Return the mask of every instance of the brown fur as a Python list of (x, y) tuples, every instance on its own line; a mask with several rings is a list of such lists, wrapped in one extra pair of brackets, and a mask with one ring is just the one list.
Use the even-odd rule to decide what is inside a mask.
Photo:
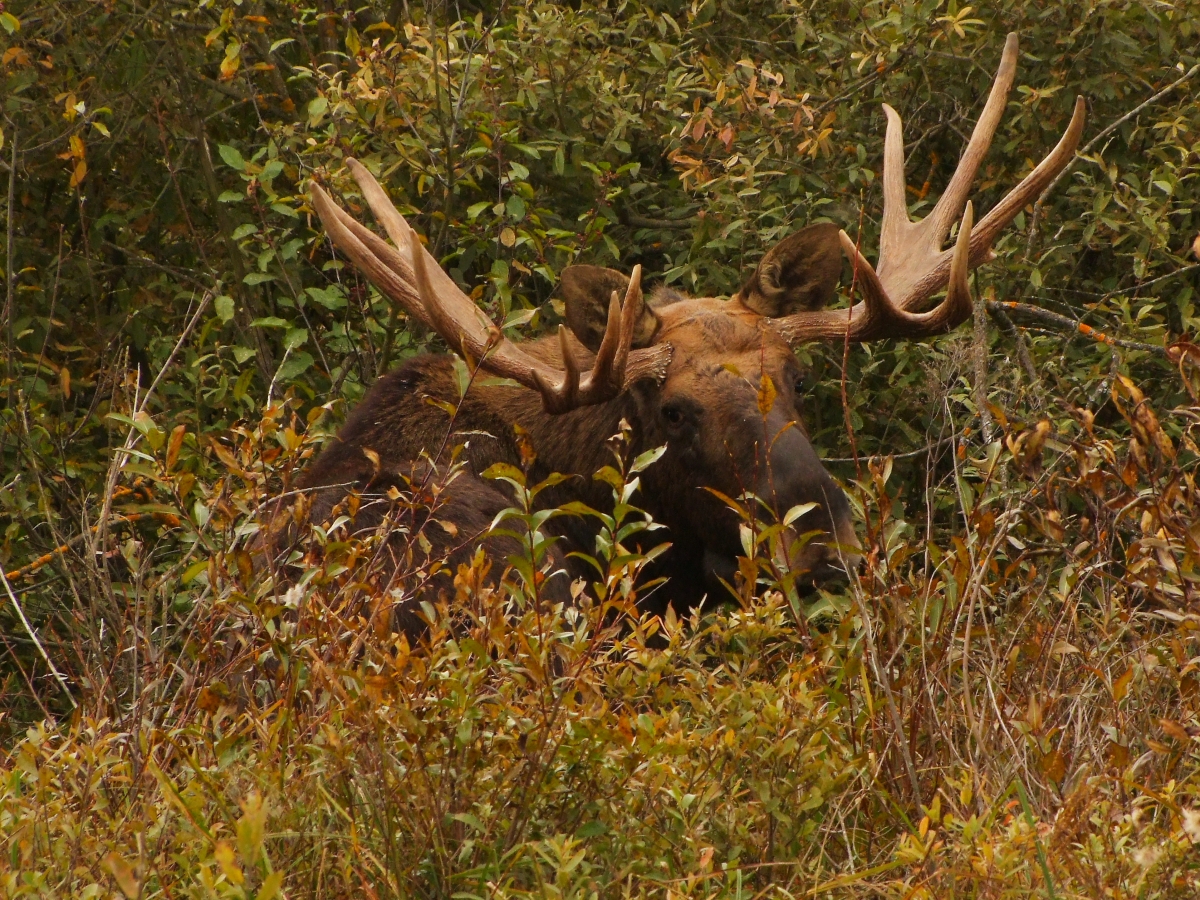
[[(647, 574), (670, 578), (645, 604), (659, 612), (669, 603), (682, 610), (723, 592), (719, 579), (731, 580), (741, 551), (737, 516), (706, 487), (733, 498), (752, 490), (781, 513), (798, 504), (814, 502), (821, 506), (798, 520), (797, 531), (821, 531), (826, 541), (809, 544), (793, 561), (819, 580), (841, 569), (838, 555), (824, 544), (857, 547), (846, 498), (821, 465), (800, 423), (796, 357), (763, 315), (739, 299), (692, 298), (662, 289), (652, 296), (637, 345), (670, 343), (673, 358), (662, 384), (643, 380), (610, 402), (557, 415), (546, 414), (539, 395), (521, 386), (477, 385), (471, 388), (454, 418), (428, 400), (459, 404), (452, 358), (445, 356), (419, 356), (378, 380), (303, 478), (299, 487), (316, 491), (310, 518), (327, 517), (350, 489), (371, 493), (416, 470), (429, 475), (425, 458), (444, 468), (453, 448), (461, 444), (466, 468), (446, 495), (442, 516), (461, 524), (457, 532), (480, 534), (497, 511), (512, 504), (496, 483), (478, 477), (493, 462), (522, 463), (515, 427), (522, 429), (538, 455), (529, 476), (537, 480), (554, 471), (575, 476), (542, 496), (546, 504), (578, 499), (595, 508), (611, 509), (611, 488), (592, 479), (592, 473), (613, 461), (607, 442), (625, 419), (632, 428), (632, 453), (666, 444), (664, 458), (643, 473), (636, 503), (667, 529), (644, 536), (648, 544), (672, 543)], [(810, 229), (817, 244), (794, 241), (769, 261), (773, 315), (786, 313), (788, 303), (810, 306), (831, 296), (839, 269), (824, 258), (830, 243), (824, 229)], [(589, 360), (596, 344), (611, 293), (628, 282), (620, 273), (587, 267), (588, 271), (569, 270), (564, 280), (569, 320), (576, 335), (569, 340), (578, 359)], [(550, 523), (559, 530), (561, 551), (595, 552), (590, 522), (562, 517)], [(557, 337), (523, 343), (523, 349), (556, 368), (563, 362)], [(777, 390), (773, 406), (764, 415), (758, 401), (765, 376)], [(376, 528), (383, 520), (381, 511), (364, 516), (360, 507), (358, 527)], [(501, 559), (515, 549), (494, 541), (487, 548)], [(788, 278), (796, 279), (803, 289), (789, 290)]]

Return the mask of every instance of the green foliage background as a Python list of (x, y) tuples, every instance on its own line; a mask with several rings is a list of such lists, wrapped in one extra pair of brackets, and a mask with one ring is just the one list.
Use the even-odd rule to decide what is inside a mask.
[[(980, 896), (1194, 896), (1197, 779), (1195, 377), (1187, 342), (1195, 331), (1200, 182), (1198, 2), (915, 2), (337, 3), (333, 2), (7, 2), (0, 6), (5, 257), (3, 410), (0, 414), (0, 560), (14, 590), (0, 605), (5, 890), (11, 895), (454, 896), (602, 894)], [(973, 125), (1008, 31), (1021, 33), (1018, 82), (975, 191), (985, 211), (1055, 144), (1078, 93), (1089, 103), (1083, 153), (1043, 204), (1020, 215), (974, 283), (981, 297), (1031, 305), (1066, 318), (987, 319), (983, 345), (966, 329), (932, 343), (871, 345), (802, 351), (812, 373), (805, 421), (835, 474), (853, 484), (873, 562), (857, 591), (803, 606), (768, 575), (747, 608), (673, 629), (670, 651), (594, 643), (599, 619), (523, 642), (482, 612), (475, 646), (447, 637), (429, 657), (355, 656), (342, 642), (359, 620), (300, 613), (280, 632), (280, 610), (348, 595), (355, 550), (330, 551), (300, 600), (261, 577), (248, 553), (261, 503), (281, 490), (378, 374), (433, 344), (331, 252), (303, 193), (316, 178), (364, 212), (341, 160), (353, 154), (376, 172), (455, 278), (518, 337), (557, 323), (556, 274), (573, 261), (632, 268), (696, 294), (728, 294), (771, 243), (807, 222), (830, 219), (877, 246), (884, 99), (905, 117), (911, 213), (935, 202)], [(549, 658), (582, 660), (567, 680), (547, 677)]]

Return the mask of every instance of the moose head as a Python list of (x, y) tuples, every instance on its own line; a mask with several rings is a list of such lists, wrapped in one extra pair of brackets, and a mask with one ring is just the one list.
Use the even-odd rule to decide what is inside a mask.
[[(734, 297), (690, 298), (663, 288), (644, 297), (640, 265), (629, 275), (590, 266), (568, 267), (562, 277), (566, 321), (555, 336), (522, 343), (510, 341), (438, 265), (362, 164), (346, 162), (394, 247), (350, 217), (315, 183), (311, 190), (314, 205), (333, 241), (387, 297), (487, 371), (522, 386), (482, 388), (468, 426), (494, 435), (475, 450), (477, 468), (513, 455), (512, 443), (496, 426), (522, 425), (546, 469), (588, 476), (605, 461), (603, 443), (623, 418), (632, 423), (640, 447), (666, 446), (664, 457), (643, 476), (641, 505), (670, 529), (671, 554), (662, 571), (673, 579), (675, 602), (692, 603), (714, 588), (715, 578), (731, 576), (741, 550), (738, 523), (728, 500), (751, 492), (781, 515), (799, 506), (805, 511), (791, 527), (820, 539), (795, 542), (791, 562), (820, 578), (853, 565), (858, 546), (846, 497), (823, 467), (805, 432), (795, 347), (813, 341), (864, 342), (884, 338), (922, 339), (949, 331), (971, 316), (968, 273), (988, 258), (998, 233), (1047, 187), (1072, 157), (1083, 127), (1084, 107), (1080, 97), (1068, 129), (1052, 152), (977, 224), (967, 194), (1000, 120), (1017, 64), (1017, 37), (1010, 34), (988, 99), (946, 192), (924, 220), (912, 222), (906, 212), (902, 121), (888, 105), (882, 181), (884, 205), (878, 260), (872, 267), (846, 232), (830, 224), (809, 225), (768, 251)], [(369, 410), (346, 425), (337, 452), (368, 447), (395, 463), (418, 458), (423, 413), (393, 386), (368, 396), (362, 403)], [(437, 394), (449, 369), (429, 360), (403, 377), (407, 391)], [(830, 309), (846, 258), (850, 263), (857, 302), (849, 308)], [(369, 425), (391, 415), (394, 425), (387, 433)], [(334, 472), (328, 467), (313, 483), (333, 484)], [(960, 224), (953, 247), (942, 249), (954, 223)]]

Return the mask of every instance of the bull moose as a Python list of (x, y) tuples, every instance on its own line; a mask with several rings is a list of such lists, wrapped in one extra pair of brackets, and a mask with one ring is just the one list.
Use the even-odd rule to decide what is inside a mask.
[[(518, 343), (507, 338), (437, 264), (368, 170), (352, 158), (345, 161), (393, 246), (356, 221), (314, 183), (312, 201), (332, 241), (388, 299), (494, 377), (460, 397), (453, 359), (448, 355), (419, 355), (379, 379), (303, 476), (299, 486), (310, 492), (309, 520), (320, 521), (353, 495), (360, 528), (387, 526), (385, 491), (446, 464), (446, 448), (465, 444), (465, 465), (442, 498), (441, 518), (451, 522), (450, 561), (466, 559), (497, 512), (513, 504), (510, 497), (479, 474), (498, 461), (521, 465), (523, 440), (537, 452), (531, 475), (569, 474), (557, 493), (599, 508), (612, 505), (611, 490), (590, 477), (611, 459), (605, 442), (626, 421), (634, 452), (666, 445), (662, 458), (642, 474), (638, 505), (667, 530), (654, 533), (654, 542), (670, 542), (649, 573), (668, 579), (646, 604), (656, 611), (691, 609), (733, 575), (741, 548), (738, 516), (722, 498), (752, 492), (776, 510), (810, 508), (790, 527), (818, 538), (794, 543), (791, 564), (818, 582), (854, 566), (859, 549), (846, 496), (822, 465), (801, 423), (802, 392), (794, 347), (814, 341), (863, 342), (884, 338), (920, 339), (947, 332), (972, 316), (967, 273), (988, 258), (998, 233), (1049, 185), (1073, 156), (1084, 124), (1084, 100), (1078, 97), (1069, 127), (1051, 152), (977, 224), (967, 195), (1002, 115), (1016, 70), (1018, 39), (1010, 33), (985, 107), (945, 193), (925, 220), (911, 222), (906, 209), (902, 123), (888, 104), (882, 182), (884, 205), (878, 262), (872, 267), (846, 232), (829, 223), (808, 225), (770, 249), (731, 298), (689, 297), (665, 287), (644, 295), (640, 265), (629, 274), (581, 264), (564, 269), (561, 286), (566, 321), (553, 336)], [(553, 519), (562, 548), (592, 552), (595, 535), (585, 519)], [(858, 302), (847, 309), (829, 309), (843, 271), (843, 254), (852, 266)], [(767, 378), (778, 392), (765, 413), (758, 397)], [(956, 219), (960, 224), (953, 248), (942, 249)], [(930, 308), (929, 299), (943, 290), (946, 296)], [(377, 512), (365, 513), (373, 493)]]

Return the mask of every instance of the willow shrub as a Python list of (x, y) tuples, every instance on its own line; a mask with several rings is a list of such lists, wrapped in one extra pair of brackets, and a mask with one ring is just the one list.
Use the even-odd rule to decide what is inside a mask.
[[(14, 591), (0, 603), (5, 741), (0, 825), (4, 892), (32, 896), (755, 896), (1194, 896), (1198, 886), (1197, 669), (1194, 309), (1196, 3), (801, 3), (413, 4), (110, 2), (87, 9), (37, 0), (0, 10), (6, 297), (0, 444), (0, 555)], [(845, 590), (806, 597), (755, 530), (730, 603), (687, 621), (628, 621), (642, 559), (601, 541), (598, 578), (575, 609), (548, 609), (536, 599), (538, 557), (477, 561), (458, 574), (456, 602), (425, 610), (433, 625), (428, 646), (398, 646), (388, 627), (391, 598), (371, 589), (373, 543), (323, 525), (297, 547), (291, 570), (271, 569), (255, 550), (266, 501), (284, 491), (375, 376), (431, 343), (332, 253), (306, 205), (305, 184), (316, 177), (363, 212), (341, 160), (352, 153), (376, 171), (455, 278), (516, 337), (557, 324), (556, 273), (573, 260), (645, 270), (687, 291), (728, 293), (774, 239), (824, 217), (875, 245), (884, 99), (905, 116), (911, 209), (921, 215), (951, 172), (1010, 29), (1021, 33), (1019, 80), (976, 190), (985, 209), (1054, 143), (1079, 92), (1090, 104), (1084, 153), (1041, 207), (1026, 209), (974, 286), (985, 297), (1033, 304), (1079, 324), (1064, 332), (1038, 318), (918, 345), (891, 343), (804, 351), (812, 376), (805, 421), (851, 492), (868, 552), (864, 574)], [(528, 528), (534, 486), (513, 470), (510, 529)], [(397, 592), (411, 598), (436, 561), (415, 554)], [(637, 475), (623, 456), (606, 475), (614, 485)], [(487, 589), (483, 569), (512, 565), (499, 589)]]

